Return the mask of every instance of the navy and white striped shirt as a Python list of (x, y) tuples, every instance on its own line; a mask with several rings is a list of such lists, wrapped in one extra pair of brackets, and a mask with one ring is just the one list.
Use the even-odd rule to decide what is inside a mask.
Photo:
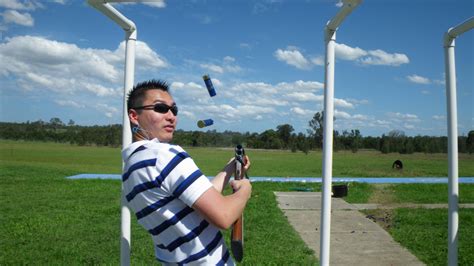
[(121, 152), (125, 163), (124, 172), (122, 176), (123, 188), (129, 206), (135, 213), (139, 223), (150, 233), (154, 242), (156, 259), (164, 264), (234, 265), (234, 263), (225, 245), (222, 234), (218, 228), (208, 222), (200, 215), (191, 208), (197, 199), (207, 190), (212, 187), (212, 183), (201, 172), (192, 159), (180, 146), (161, 143), (156, 139), (135, 142)]

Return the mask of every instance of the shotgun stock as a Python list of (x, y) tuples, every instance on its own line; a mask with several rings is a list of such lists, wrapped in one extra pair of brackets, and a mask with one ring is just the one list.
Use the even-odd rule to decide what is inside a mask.
[[(243, 213), (240, 218), (235, 221), (232, 227), (231, 238), (231, 249), (235, 260), (239, 262), (243, 259), (243, 247), (244, 243), (243, 222)], [(244, 159), (245, 161), (245, 151), (241, 145), (237, 145), (235, 149), (235, 161), (236, 165), (234, 177), (235, 180), (239, 180), (245, 178), (245, 173), (243, 168), (245, 164)]]

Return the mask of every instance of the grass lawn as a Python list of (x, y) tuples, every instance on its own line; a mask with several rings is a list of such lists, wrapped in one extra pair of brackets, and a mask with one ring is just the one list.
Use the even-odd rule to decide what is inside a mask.
[[(410, 209), (402, 208), (395, 210), (393, 224), (389, 230), (394, 239), (402, 244), (406, 247), (422, 261), (428, 265), (447, 265), (447, 241), (448, 209)], [(458, 247), (458, 265), (474, 265), (474, 209), (460, 209), (459, 214)]]
[[(81, 147), (52, 143), (0, 141), (0, 265), (33, 264), (119, 264), (120, 211), (119, 206), (120, 180), (68, 180), (63, 177), (83, 173), (120, 173), (121, 162), (119, 149), (99, 147)], [(273, 191), (287, 191), (304, 188), (320, 189), (320, 184), (286, 183), (253, 183), (252, 197), (245, 211), (245, 255), (243, 265), (277, 265), (300, 264), (314, 265), (318, 263), (314, 255), (289, 224), (277, 206)], [(337, 152), (334, 156), (334, 176), (401, 176), (400, 172), (391, 170), (393, 160), (402, 159), (405, 169), (402, 175), (419, 176), (446, 176), (447, 168), (446, 155), (440, 154), (431, 155), (419, 154), (401, 156), (397, 154), (382, 155), (376, 152), (365, 151), (360, 153)], [(428, 264), (435, 265), (446, 260), (446, 239), (447, 221), (443, 210), (431, 210), (415, 211), (411, 209), (397, 209), (393, 216), (392, 235), (420, 258), (429, 258)], [(320, 176), (321, 170), (320, 152), (313, 152), (309, 154), (274, 151), (248, 150), (252, 163), (251, 176)], [(385, 191), (370, 184), (350, 184), (350, 192), (346, 200), (353, 202), (372, 202), (378, 198), (372, 195), (385, 194), (395, 202), (446, 202), (447, 185), (428, 185), (418, 186), (396, 185), (384, 187)], [(205, 174), (214, 175), (233, 154), (233, 150), (225, 149), (187, 149)], [(132, 264), (151, 264), (155, 262), (151, 239), (132, 216)], [(460, 215), (460, 262), (474, 262), (472, 245), (474, 236), (473, 212), (461, 210)], [(474, 156), (462, 155), (459, 163), (461, 176), (474, 176)], [(460, 202), (474, 203), (474, 186), (460, 185)], [(412, 244), (413, 229), (422, 236)], [(426, 226), (425, 221), (433, 221), (433, 227)], [(435, 228), (440, 231), (433, 234)]]

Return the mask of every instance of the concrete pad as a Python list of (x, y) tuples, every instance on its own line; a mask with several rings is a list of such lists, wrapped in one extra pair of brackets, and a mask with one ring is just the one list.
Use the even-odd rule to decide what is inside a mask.
[[(321, 193), (317, 192), (275, 192), (280, 209), (292, 209), (315, 210), (321, 210)], [(351, 204), (347, 203), (347, 202), (340, 198), (332, 198), (331, 204), (333, 209), (349, 209), (356, 210), (357, 208)], [(290, 193), (296, 193), (293, 195)]]
[[(330, 265), (425, 265), (413, 255), (405, 248), (393, 240), (389, 233), (372, 221), (368, 219), (361, 213), (357, 211), (358, 207), (348, 203), (341, 199), (337, 198), (332, 198), (330, 254)], [(283, 211), (288, 220), (293, 227), (299, 234), (308, 247), (313, 250), (319, 258), (320, 246), (321, 193), (313, 192), (275, 192), (279, 206)]]

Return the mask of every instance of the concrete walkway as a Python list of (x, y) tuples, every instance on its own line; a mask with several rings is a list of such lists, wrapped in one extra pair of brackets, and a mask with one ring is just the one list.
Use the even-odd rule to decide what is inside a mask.
[[(352, 205), (339, 198), (332, 198), (330, 265), (425, 265), (406, 249), (393, 240), (391, 236), (382, 228), (374, 222), (368, 219), (361, 213), (357, 210), (366, 208), (370, 206)], [(319, 257), (320, 247), (320, 228), (321, 192), (275, 192), (279, 206), (283, 211), (290, 223), (300, 235), (309, 248), (313, 249), (317, 257)]]

